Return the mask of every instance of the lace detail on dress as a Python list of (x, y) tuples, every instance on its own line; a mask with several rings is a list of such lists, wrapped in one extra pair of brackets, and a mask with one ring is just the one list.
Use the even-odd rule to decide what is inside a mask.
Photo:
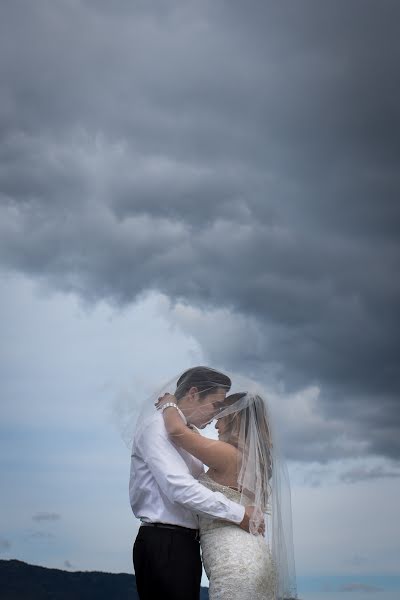
[[(200, 514), (200, 536), (203, 564), (209, 580), (209, 600), (275, 600), (276, 573), (270, 550), (264, 537), (251, 535), (230, 522), (205, 517)], [(216, 482), (205, 473), (199, 477), (199, 481), (211, 490), (222, 493), (231, 500), (238, 502), (241, 496), (240, 492)]]

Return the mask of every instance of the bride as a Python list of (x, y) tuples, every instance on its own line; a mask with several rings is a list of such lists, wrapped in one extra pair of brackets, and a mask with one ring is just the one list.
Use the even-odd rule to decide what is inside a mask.
[[(156, 406), (162, 412), (166, 429), (172, 443), (189, 453), (208, 466), (208, 471), (200, 475), (199, 482), (211, 490), (219, 492), (231, 500), (246, 506), (256, 506), (250, 526), (251, 535), (231, 522), (199, 515), (200, 542), (204, 567), (209, 580), (209, 600), (276, 600), (296, 598), (296, 588), (291, 525), (290, 492), (286, 469), (277, 449), (271, 419), (265, 399), (258, 393), (242, 392), (229, 395), (218, 408), (216, 425), (218, 441), (201, 436), (196, 429), (187, 426), (178, 410), (176, 397), (168, 393), (158, 399)], [(259, 535), (260, 525), (264, 521), (266, 526), (264, 535)]]

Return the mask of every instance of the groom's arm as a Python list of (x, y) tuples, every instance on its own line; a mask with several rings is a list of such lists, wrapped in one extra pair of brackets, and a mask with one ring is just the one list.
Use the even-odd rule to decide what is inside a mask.
[(227, 520), (240, 525), (245, 519), (245, 507), (228, 499), (221, 493), (211, 491), (196, 480), (190, 473), (188, 467), (183, 459), (168, 439), (164, 428), (163, 419), (158, 423), (154, 423), (144, 431), (138, 444), (142, 456), (160, 488), (170, 501), (178, 503), (195, 512), (216, 518)]

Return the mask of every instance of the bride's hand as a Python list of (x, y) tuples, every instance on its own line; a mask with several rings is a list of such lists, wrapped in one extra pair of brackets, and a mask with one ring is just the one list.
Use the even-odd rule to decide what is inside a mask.
[(155, 402), (155, 406), (157, 409), (161, 409), (164, 404), (168, 403), (172, 403), (176, 404), (177, 400), (175, 396), (169, 393), (165, 393), (164, 395), (159, 397), (157, 401)]
[[(161, 398), (160, 396), (155, 404), (157, 410), (161, 411), (168, 436), (173, 437), (174, 441), (176, 442), (175, 436), (182, 436), (183, 429), (186, 430), (187, 424), (186, 418), (177, 405), (177, 400), (175, 396), (166, 392)], [(174, 406), (174, 409), (169, 409), (168, 405)], [(164, 410), (165, 405), (168, 409)]]

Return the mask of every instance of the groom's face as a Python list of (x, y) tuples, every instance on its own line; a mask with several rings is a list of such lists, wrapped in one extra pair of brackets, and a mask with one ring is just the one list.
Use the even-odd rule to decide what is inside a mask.
[(201, 429), (203, 428), (213, 420), (220, 410), (224, 403), (226, 392), (223, 388), (218, 388), (214, 391), (204, 396), (200, 396), (196, 388), (192, 388), (189, 392), (189, 396), (191, 400), (190, 405), (190, 410), (187, 416), (188, 422)]

